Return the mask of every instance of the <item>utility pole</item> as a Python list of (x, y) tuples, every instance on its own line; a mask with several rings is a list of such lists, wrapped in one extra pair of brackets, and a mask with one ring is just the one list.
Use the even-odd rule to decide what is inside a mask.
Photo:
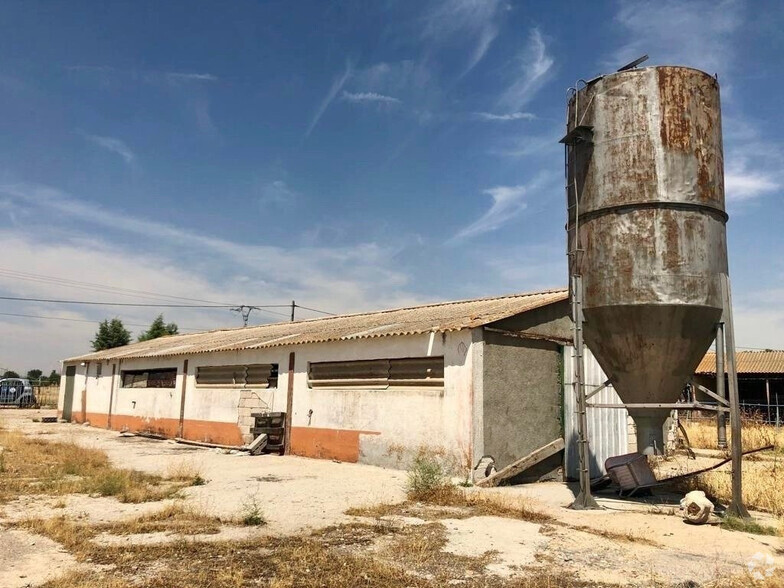
[(292, 300), (291, 305), (291, 319), (290, 319), (292, 322), (295, 321), (295, 312), (296, 304), (294, 300)]
[(243, 327), (247, 327), (248, 321), (250, 315), (253, 310), (259, 310), (259, 308), (255, 306), (251, 306), (241, 305), (241, 306), (234, 308), (229, 309), (234, 312), (238, 312), (241, 314), (243, 321)]

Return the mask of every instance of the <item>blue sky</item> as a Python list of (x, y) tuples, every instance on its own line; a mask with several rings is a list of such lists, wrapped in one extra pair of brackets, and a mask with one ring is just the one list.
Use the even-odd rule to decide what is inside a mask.
[[(685, 64), (718, 73), (722, 91), (730, 254), (739, 346), (784, 348), (781, 186), (784, 182), (784, 128), (780, 108), (784, 76), (784, 5), (775, 1), (554, 3), (485, 0), (434, 0), (412, 2), (4, 2), (0, 8), (0, 202), (4, 243), (0, 269), (0, 295), (91, 300), (166, 302), (163, 298), (87, 288), (92, 284), (236, 304), (298, 303), (335, 313), (565, 286), (563, 163), (558, 139), (563, 135), (566, 89), (578, 79), (606, 73), (646, 52), (652, 64)], [(1, 316), (0, 367), (52, 369), (59, 359), (88, 349), (95, 320), (120, 315), (136, 334), (158, 314), (156, 309), (94, 308), (0, 301), (0, 312), (78, 319), (63, 321)], [(224, 310), (164, 310), (166, 318), (193, 329), (240, 325), (239, 316)], [(283, 317), (255, 312), (252, 324)]]

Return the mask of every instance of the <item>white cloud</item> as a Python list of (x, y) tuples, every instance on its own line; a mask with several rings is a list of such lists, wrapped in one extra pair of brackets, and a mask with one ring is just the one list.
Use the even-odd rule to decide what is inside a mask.
[(397, 104), (401, 103), (401, 100), (397, 98), (374, 92), (360, 92), (354, 93), (343, 91), (341, 98), (345, 101), (356, 103), (374, 103)]
[(461, 230), (453, 237), (453, 241), (474, 237), (487, 232), (494, 231), (520, 214), (528, 206), (523, 197), (530, 191), (524, 184), (514, 186), (499, 186), (483, 190), (483, 194), (491, 196), (493, 201), (491, 208), (483, 214), (480, 218)]
[(777, 181), (773, 179), (772, 175), (760, 170), (753, 171), (747, 170), (745, 164), (731, 166), (725, 173), (725, 194), (728, 201), (742, 201), (749, 200), (770, 192), (781, 189), (781, 184)]
[(347, 61), (344, 72), (340, 75), (335, 77), (326, 95), (322, 100), (311, 121), (304, 136), (309, 136), (317, 125), (324, 113), (351, 76), (353, 71), (353, 68), (350, 62)]
[(425, 17), (422, 30), (422, 38), (440, 45), (457, 41), (462, 47), (471, 42), (471, 48), (468, 60), (462, 73), (464, 75), (471, 71), (485, 56), (499, 32), (500, 22), (502, 14), (510, 9), (508, 3), (502, 0), (442, 0), (435, 3)]
[(127, 164), (133, 164), (136, 158), (135, 154), (125, 142), (119, 139), (111, 137), (85, 134), (85, 137), (89, 140), (102, 148), (123, 158)]
[(486, 112), (477, 112), (473, 115), (480, 120), (497, 122), (504, 122), (522, 120), (534, 120), (537, 118), (534, 114), (526, 112), (514, 112), (502, 114), (497, 114)]
[(194, 73), (172, 72), (166, 72), (162, 74), (167, 80), (174, 83), (183, 82), (213, 82), (218, 81), (218, 77), (208, 73)]
[(532, 29), (529, 35), (527, 44), (517, 57), (515, 69), (513, 75), (514, 80), (509, 87), (502, 95), (499, 100), (499, 104), (513, 110), (519, 109), (530, 101), (550, 77), (555, 60), (548, 54), (547, 46), (541, 32), (537, 29)]
[(298, 193), (289, 187), (285, 181), (279, 180), (275, 180), (264, 185), (261, 189), (261, 195), (259, 203), (263, 206), (271, 205), (278, 206), (284, 206), (292, 204), (298, 197)]
[(731, 37), (743, 23), (743, 3), (737, 0), (704, 0), (685, 2), (678, 0), (668, 0), (653, 2), (639, 0), (627, 1), (621, 3), (621, 8), (615, 18), (627, 39), (623, 45), (605, 60), (604, 69), (611, 71), (644, 54), (650, 54), (657, 63), (684, 64), (704, 70), (710, 73), (724, 73), (734, 64), (736, 52)]
[[(126, 211), (109, 209), (71, 196), (51, 187), (28, 184), (0, 184), (0, 198), (7, 199), (20, 216), (36, 218), (52, 227), (45, 236), (30, 233), (27, 228), (8, 227), (4, 235), (4, 266), (21, 272), (33, 267), (39, 274), (233, 304), (280, 304), (294, 299), (305, 305), (333, 312), (347, 312), (399, 306), (418, 302), (423, 299), (411, 291), (407, 276), (397, 269), (399, 246), (367, 242), (346, 246), (318, 246), (254, 245), (183, 228)], [(15, 346), (3, 360), (21, 368), (37, 362), (46, 363), (86, 350), (95, 328), (91, 324), (66, 323), (60, 328), (55, 321), (28, 321), (24, 325), (34, 322), (29, 344)], [(117, 314), (130, 323), (148, 324), (158, 312), (186, 327), (240, 326), (239, 318), (227, 311), (187, 309), (120, 309), (109, 307), (85, 310), (77, 306), (74, 317), (98, 320)], [(62, 285), (2, 278), (0, 286), (9, 295), (68, 299), (117, 300), (120, 295), (73, 291)], [(0, 303), (0, 312), (51, 315), (58, 307)], [(286, 319), (259, 312), (252, 317), (254, 322)]]

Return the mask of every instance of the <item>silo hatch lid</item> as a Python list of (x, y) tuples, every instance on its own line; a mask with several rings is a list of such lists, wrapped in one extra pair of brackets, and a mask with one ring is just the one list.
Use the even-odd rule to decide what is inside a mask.
[(568, 145), (573, 146), (579, 144), (588, 143), (588, 144), (592, 143), (593, 131), (593, 127), (586, 125), (579, 125), (562, 138), (559, 142)]

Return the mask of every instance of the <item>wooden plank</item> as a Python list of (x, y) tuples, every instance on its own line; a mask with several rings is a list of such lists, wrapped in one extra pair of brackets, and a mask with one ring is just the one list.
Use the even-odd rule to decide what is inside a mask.
[(522, 472), (537, 464), (564, 449), (565, 445), (563, 438), (559, 438), (551, 442), (509, 465), (492, 475), (477, 482), (476, 485), (480, 487), (491, 487), (498, 486), (501, 482)]

